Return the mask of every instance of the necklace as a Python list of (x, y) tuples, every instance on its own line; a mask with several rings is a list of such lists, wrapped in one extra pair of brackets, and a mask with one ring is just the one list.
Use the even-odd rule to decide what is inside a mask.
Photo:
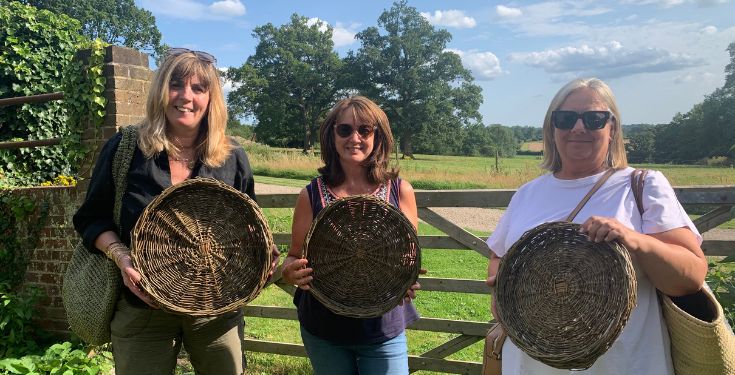
[(195, 162), (196, 161), (191, 158), (187, 158), (170, 156), (169, 155), (169, 159), (180, 163), (188, 169), (190, 170), (194, 168)]

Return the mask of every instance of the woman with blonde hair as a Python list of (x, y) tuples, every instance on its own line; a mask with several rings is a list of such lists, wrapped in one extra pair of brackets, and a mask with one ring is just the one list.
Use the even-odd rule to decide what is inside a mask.
[[(592, 78), (573, 80), (561, 88), (550, 103), (543, 125), (544, 151), (543, 167), (549, 172), (522, 186), (514, 195), (506, 211), (487, 242), (492, 252), (488, 270), (488, 285), (493, 286), (501, 259), (524, 232), (546, 222), (563, 220), (574, 209), (595, 183), (610, 171), (610, 176), (578, 213), (574, 221), (581, 224), (581, 230), (594, 242), (617, 240), (629, 250), (636, 271), (637, 287), (636, 305), (624, 329), (609, 349), (588, 369), (573, 374), (663, 374), (670, 375), (674, 373), (669, 347), (669, 338), (661, 313), (656, 290), (671, 296), (682, 296), (697, 292), (703, 286), (708, 264), (700, 247), (702, 238), (678, 201), (673, 189), (661, 172), (651, 171), (645, 176), (640, 212), (631, 185), (631, 175), (635, 170), (628, 166), (623, 143), (621, 116), (612, 91), (602, 80)], [(511, 340), (505, 340), (502, 350), (502, 373), (506, 375), (527, 374), (572, 374), (569, 370), (556, 369), (535, 360), (518, 349)], [(493, 315), (497, 316), (493, 299)]]
[[(203, 177), (216, 178), (255, 199), (253, 176), (246, 153), (236, 142), (225, 135), (227, 113), (215, 58), (208, 53), (173, 47), (154, 75), (146, 103), (146, 119), (139, 125), (137, 142), (127, 176), (127, 187), (122, 196), (119, 231), (112, 220), (115, 194), (112, 175), (114, 155), (121, 141), (121, 133), (113, 137), (103, 146), (96, 164), (85, 200), (74, 217), (74, 224), (88, 249), (101, 251), (114, 261), (121, 270), (124, 286), (111, 323), (112, 343), (116, 374), (173, 374), (176, 364), (177, 356), (183, 343), (197, 374), (243, 374), (245, 364), (241, 346), (243, 335), (243, 312), (239, 310), (217, 316), (197, 317), (171, 314), (160, 310), (140, 286), (141, 275), (132, 265), (129, 247), (131, 230), (147, 205), (165, 189), (190, 178)], [(278, 253), (274, 250), (274, 267)]]

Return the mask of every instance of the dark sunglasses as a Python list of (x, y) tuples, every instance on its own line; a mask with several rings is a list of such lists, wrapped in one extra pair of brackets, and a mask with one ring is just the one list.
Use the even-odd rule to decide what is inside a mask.
[(375, 126), (367, 125), (361, 125), (355, 130), (350, 124), (340, 124), (335, 126), (336, 134), (343, 138), (347, 138), (351, 136), (354, 131), (357, 131), (358, 135), (362, 137), (362, 138), (366, 138), (370, 136), (375, 130)]
[(191, 50), (186, 48), (170, 48), (167, 52), (167, 56), (175, 56), (180, 55), (186, 53), (192, 53), (200, 60), (204, 62), (212, 64), (216, 64), (217, 61), (215, 57), (207, 52)]
[(612, 116), (611, 112), (607, 111), (588, 111), (580, 113), (574, 111), (560, 110), (552, 111), (551, 120), (554, 127), (558, 129), (567, 130), (571, 129), (576, 125), (577, 120), (581, 118), (585, 129), (590, 130), (598, 130), (604, 128), (609, 120)]

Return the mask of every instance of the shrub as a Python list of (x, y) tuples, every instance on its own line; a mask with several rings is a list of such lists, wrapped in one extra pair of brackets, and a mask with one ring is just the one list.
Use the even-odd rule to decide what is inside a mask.
[(0, 360), (0, 373), (19, 374), (84, 374), (93, 375), (110, 373), (113, 366), (109, 352), (103, 352), (99, 354), (93, 353), (88, 353), (80, 347), (75, 347), (69, 342), (51, 345), (43, 355), (30, 355), (19, 358), (8, 358)]
[(718, 263), (709, 263), (710, 269), (707, 276), (707, 282), (723, 308), (725, 317), (729, 322), (731, 327), (735, 327), (735, 265), (731, 262), (722, 262)]
[(38, 351), (37, 341), (39, 333), (31, 323), (33, 307), (40, 297), (40, 292), (36, 289), (29, 289), (20, 293), (11, 292), (9, 284), (5, 283), (0, 284), (0, 358), (21, 355)]

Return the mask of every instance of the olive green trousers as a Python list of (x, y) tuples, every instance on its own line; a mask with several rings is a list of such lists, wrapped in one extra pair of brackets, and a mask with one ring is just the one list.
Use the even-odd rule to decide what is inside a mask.
[(242, 311), (240, 310), (216, 316), (199, 317), (171, 314), (164, 311), (133, 306), (129, 304), (123, 295), (117, 303), (115, 314), (111, 323), (112, 343), (116, 375), (164, 375), (173, 374), (182, 343), (188, 355), (197, 375), (239, 375), (243, 373), (245, 365), (245, 359), (242, 349), (244, 323)]

